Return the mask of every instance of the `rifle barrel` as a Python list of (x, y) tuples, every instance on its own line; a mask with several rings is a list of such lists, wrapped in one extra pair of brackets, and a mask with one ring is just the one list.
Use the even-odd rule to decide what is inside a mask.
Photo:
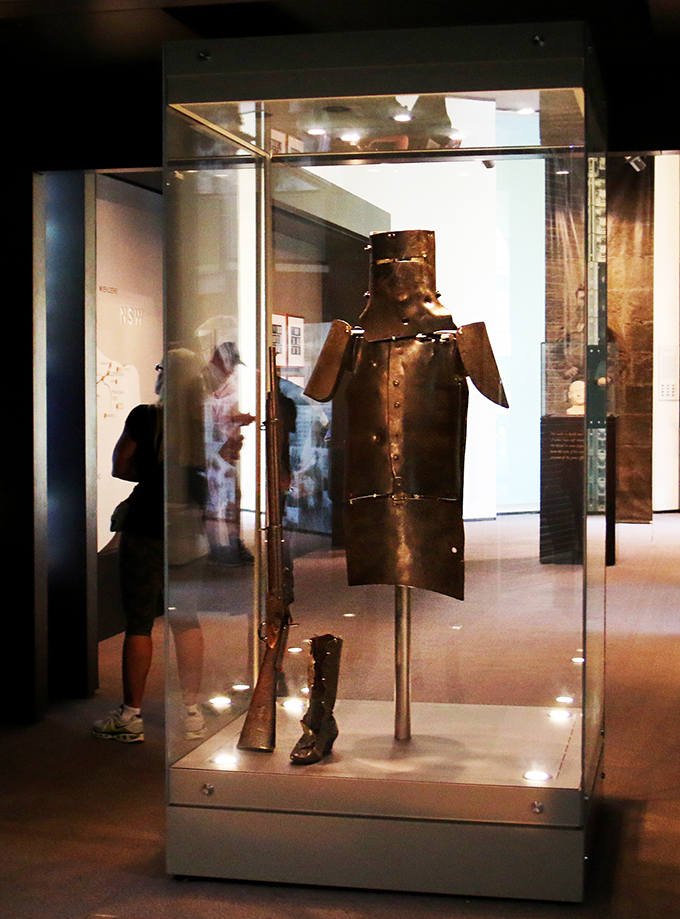
[(276, 696), (277, 680), (286, 646), (291, 617), (284, 596), (283, 536), (280, 465), (282, 440), (279, 413), (279, 393), (275, 347), (270, 347), (268, 353), (268, 390), (266, 404), (266, 465), (267, 487), (267, 559), (268, 587), (266, 605), (266, 646), (257, 682), (237, 746), (239, 749), (271, 751), (275, 748), (276, 717)]

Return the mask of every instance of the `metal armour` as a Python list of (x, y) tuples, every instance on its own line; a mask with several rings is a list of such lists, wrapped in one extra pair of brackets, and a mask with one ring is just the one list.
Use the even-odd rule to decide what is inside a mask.
[(502, 406), (507, 402), (483, 322), (457, 329), (437, 297), (434, 279), (434, 234), (426, 230), (371, 234), (371, 286), (369, 303), (360, 320), (364, 328), (352, 330), (342, 321), (334, 322), (305, 393), (321, 402), (331, 399), (344, 370), (352, 375), (347, 389), (348, 417), (345, 514), (348, 584), (379, 583), (419, 587), (463, 600), (464, 572), (464, 533), (462, 517), (463, 475), (468, 397), (466, 375), (470, 375), (482, 393)]

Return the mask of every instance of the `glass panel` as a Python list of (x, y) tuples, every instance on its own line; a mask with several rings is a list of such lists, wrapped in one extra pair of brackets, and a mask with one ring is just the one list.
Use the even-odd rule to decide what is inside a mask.
[[(269, 100), (264, 105), (265, 148), (274, 155), (375, 153), (398, 151), (423, 151), (544, 146), (579, 147), (583, 145), (583, 91), (576, 88), (536, 90), (333, 98), (281, 100)], [(200, 103), (176, 107), (231, 135), (254, 143), (259, 130), (260, 104), (253, 102)]]
[[(569, 400), (570, 384), (585, 377), (584, 159), (574, 154), (567, 158), (482, 161), (292, 167), (277, 165), (273, 171), (275, 254), (274, 320), (285, 343), (285, 326), (304, 327), (304, 363), (282, 349), (281, 372), (298, 416), (292, 446), (293, 481), (287, 500), (288, 536), (294, 558), (296, 647), (305, 647), (303, 639), (328, 632), (344, 639), (337, 715), (341, 733), (337, 743), (343, 760), (330, 768), (354, 775), (401, 774), (408, 749), (396, 755), (393, 745), (394, 646), (393, 642), (394, 588), (379, 585), (347, 586), (342, 506), (347, 428), (354, 414), (344, 391), (323, 405), (302, 395), (333, 318), (360, 326), (368, 275), (368, 232), (426, 227), (436, 233), (438, 290), (456, 325), (485, 321), (509, 398), (510, 410), (495, 406), (470, 385), (464, 495), (466, 581), (464, 602), (433, 591), (412, 589), (412, 715), (418, 779), (507, 785), (526, 784), (525, 772), (545, 771), (549, 786), (579, 788), (581, 771), (580, 732), (582, 657), (584, 399)], [(541, 349), (551, 356), (541, 386)], [(550, 470), (568, 449), (567, 469)]]
[(591, 156), (588, 160), (588, 310), (587, 449), (588, 462), (586, 483), (587, 511), (586, 608), (584, 638), (585, 648), (584, 691), (586, 703), (586, 718), (584, 722), (584, 790), (589, 793), (595, 780), (601, 748), (604, 723), (605, 601), (605, 569), (607, 493), (607, 440), (608, 420), (613, 409), (613, 399), (609, 398), (618, 368), (616, 349), (608, 343), (606, 278), (607, 242), (606, 205), (606, 160), (604, 156)]
[(170, 248), (166, 284), (166, 352), (164, 364), (166, 413), (168, 668), (168, 755), (172, 763), (244, 711), (253, 682), (252, 625), (257, 596), (259, 483), (258, 388), (258, 160), (222, 138), (210, 136), (174, 115), (171, 120), (165, 199), (168, 242)]
[[(321, 134), (303, 137), (304, 161), (288, 155), (319, 100), (264, 103), (269, 118), (257, 119), (249, 103), (184, 106), (203, 121), (192, 137), (189, 118), (180, 113), (169, 184), (173, 247), (169, 283), (168, 347), (188, 349), (199, 380), (208, 495), (195, 511), (187, 488), (186, 438), (178, 427), (169, 448), (170, 599), (185, 611), (198, 608), (207, 647), (200, 698), (218, 691), (233, 698), (229, 713), (211, 716), (211, 742), (191, 751), (186, 738), (170, 746), (183, 767), (289, 775), (289, 753), (300, 734), (299, 721), (310, 694), (309, 650), (312, 637), (329, 634), (344, 640), (336, 712), (341, 732), (324, 772), (337, 778), (581, 789), (583, 681), (599, 705), (602, 612), (601, 559), (594, 560), (588, 587), (598, 594), (592, 629), (584, 635), (583, 610), (586, 518), (600, 526), (599, 463), (602, 446), (596, 389), (601, 323), (586, 244), (586, 160), (581, 151), (441, 157), (451, 140), (429, 146), (420, 134), (412, 150), (430, 150), (406, 162), (394, 162), (393, 148), (370, 147), (377, 156), (329, 161), (325, 152), (362, 150), (363, 139), (324, 146)], [(375, 526), (347, 534), (346, 482), (357, 469), (348, 467), (347, 452), (363, 397), (352, 377), (351, 364), (333, 399), (319, 403), (304, 393), (334, 320), (349, 323), (355, 356), (363, 348), (370, 233), (420, 229), (435, 232), (440, 301), (458, 328), (484, 321), (511, 407), (503, 409), (470, 384), (469, 407), (449, 419), (459, 438), (442, 451), (443, 463), (464, 443), (465, 601), (436, 588), (407, 590), (412, 622), (411, 679), (412, 744), (399, 746), (394, 739), (394, 609), (405, 597), (391, 582), (348, 585), (347, 562), (358, 537), (370, 562), (393, 533)], [(252, 684), (248, 613), (258, 602), (252, 566), (227, 567), (219, 533), (236, 534), (257, 557), (254, 537), (259, 479), (250, 476), (258, 455), (254, 426), (242, 427), (245, 440), (231, 494), (241, 493), (237, 513), (223, 518), (214, 512), (211, 459), (227, 441), (215, 418), (216, 385), (211, 388), (220, 349), (235, 342), (246, 366), (238, 365), (239, 407), (256, 414), (256, 216), (259, 210), (256, 149), (278, 149), (269, 170), (272, 240), (269, 336), (276, 346), (291, 482), (284, 477), (286, 551), (293, 562), (295, 621), (279, 684), (276, 751), (271, 757), (236, 749), (241, 723), (233, 723), (236, 680)], [(583, 127), (578, 91), (540, 91), (540, 116), (517, 116), (516, 146), (581, 144)], [(513, 94), (490, 93), (471, 98), (457, 95), (401, 98), (400, 107), (415, 112), (421, 100), (443, 108), (452, 125), (454, 109), (489, 131), (458, 138), (472, 149), (500, 144), (501, 109)], [(205, 554), (176, 567), (171, 553), (191, 531), (182, 514), (200, 521)], [(352, 100), (370, 127), (393, 106), (395, 96)], [(183, 714), (178, 677), (171, 674), (171, 723), (179, 739)], [(423, 542), (421, 529), (410, 549), (424, 559), (435, 557), (443, 536)], [(490, 794), (480, 819), (501, 820), (502, 796)], [(169, 419), (191, 417), (181, 393), (169, 402)], [(343, 100), (321, 100), (337, 134)], [(444, 382), (421, 406), (426, 416), (447, 391)], [(598, 718), (589, 718), (585, 735), (589, 758)], [(395, 355), (401, 344), (388, 336), (378, 344)], [(427, 432), (412, 447), (417, 453), (431, 449)], [(228, 137), (242, 137), (253, 146), (241, 151)], [(586, 471), (592, 472), (594, 487), (585, 493)], [(172, 535), (175, 516), (183, 539)], [(452, 339), (434, 337), (437, 348)]]

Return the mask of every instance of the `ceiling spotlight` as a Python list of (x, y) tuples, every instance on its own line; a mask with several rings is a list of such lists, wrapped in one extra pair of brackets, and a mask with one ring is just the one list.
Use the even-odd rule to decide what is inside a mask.
[(307, 133), (312, 136), (323, 136), (326, 134), (326, 130), (321, 127), (313, 127), (308, 129)]
[(359, 134), (355, 132), (350, 132), (344, 134), (340, 136), (341, 141), (348, 143), (355, 143), (359, 142), (361, 138)]
[(537, 109), (530, 107), (524, 107), (516, 110), (516, 114), (521, 115), (530, 115), (537, 114)]
[(564, 695), (556, 698), (557, 702), (565, 704), (571, 704), (575, 702), (574, 697), (568, 695)]
[(412, 121), (412, 115), (408, 112), (401, 112), (394, 115), (393, 118), (396, 122), (402, 122), (404, 123)]

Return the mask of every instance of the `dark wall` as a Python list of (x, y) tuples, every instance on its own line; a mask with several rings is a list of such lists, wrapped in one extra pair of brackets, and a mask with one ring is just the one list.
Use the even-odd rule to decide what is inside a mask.
[(97, 689), (96, 596), (93, 520), (88, 520), (88, 511), (97, 500), (90, 490), (88, 464), (93, 462), (95, 449), (92, 413), (93, 381), (87, 377), (90, 371), (86, 356), (95, 350), (94, 309), (86, 306), (87, 273), (86, 236), (86, 181), (83, 173), (66, 171), (45, 175), (44, 188), (48, 231), (46, 235), (46, 378), (48, 533), (48, 613), (49, 693), (55, 697), (85, 697)]
[(6, 701), (3, 720), (23, 722), (32, 720), (43, 711), (47, 701), (47, 647), (45, 549), (34, 544), (34, 516), (43, 527), (44, 509), (35, 507), (33, 455), (34, 438), (33, 415), (32, 254), (32, 178), (30, 170), (16, 168), (3, 148), (2, 171), (9, 179), (3, 193), (3, 242), (1, 247), (5, 330), (4, 363), (7, 388), (3, 418), (4, 436), (0, 459), (0, 502), (3, 580), (6, 600), (3, 631), (4, 663), (0, 670), (0, 694)]
[[(77, 623), (78, 611), (69, 610), (69, 599), (62, 591), (59, 605), (70, 624), (52, 634), (51, 664), (48, 668), (46, 513), (44, 507), (37, 505), (34, 493), (33, 442), (45, 433), (34, 429), (33, 367), (33, 173), (48, 170), (160, 165), (162, 161), (162, 106), (160, 45), (149, 60), (127, 66), (124, 60), (71, 65), (18, 25), (1, 21), (0, 26), (0, 72), (5, 93), (1, 161), (3, 180), (2, 210), (3, 238), (0, 255), (5, 323), (4, 369), (7, 389), (3, 416), (5, 435), (1, 457), (0, 520), (3, 536), (3, 562), (5, 590), (15, 595), (4, 616), (5, 665), (0, 668), (0, 693), (6, 701), (1, 720), (26, 724), (42, 716), (48, 703), (48, 674), (56, 694), (83, 695), (92, 690), (93, 676), (71, 680), (73, 654), (82, 658), (88, 638)], [(78, 464), (77, 445), (83, 434), (76, 416), (67, 414), (60, 419), (60, 441)]]
[(161, 74), (162, 42), (189, 38), (222, 38), (243, 36), (546, 21), (585, 21), (590, 25), (609, 103), (609, 144), (612, 151), (680, 149), (680, 122), (672, 116), (680, 90), (680, 74), (676, 64), (680, 38), (680, 14), (653, 23), (648, 0), (487, 0), (483, 3), (443, 3), (439, 0), (371, 0), (348, 0), (340, 4), (326, 4), (313, 0), (267, 0), (182, 6), (179, 0), (144, 4), (145, 9), (92, 11), (93, 4), (80, 5), (70, 0), (31, 0), (29, 15), (16, 15), (21, 4), (0, 2), (0, 67), (7, 98), (17, 102), (23, 127), (13, 133), (14, 153), (41, 162), (42, 168), (84, 168), (103, 165), (98, 153), (109, 153), (105, 166), (121, 165), (132, 144), (147, 164), (160, 162)]

